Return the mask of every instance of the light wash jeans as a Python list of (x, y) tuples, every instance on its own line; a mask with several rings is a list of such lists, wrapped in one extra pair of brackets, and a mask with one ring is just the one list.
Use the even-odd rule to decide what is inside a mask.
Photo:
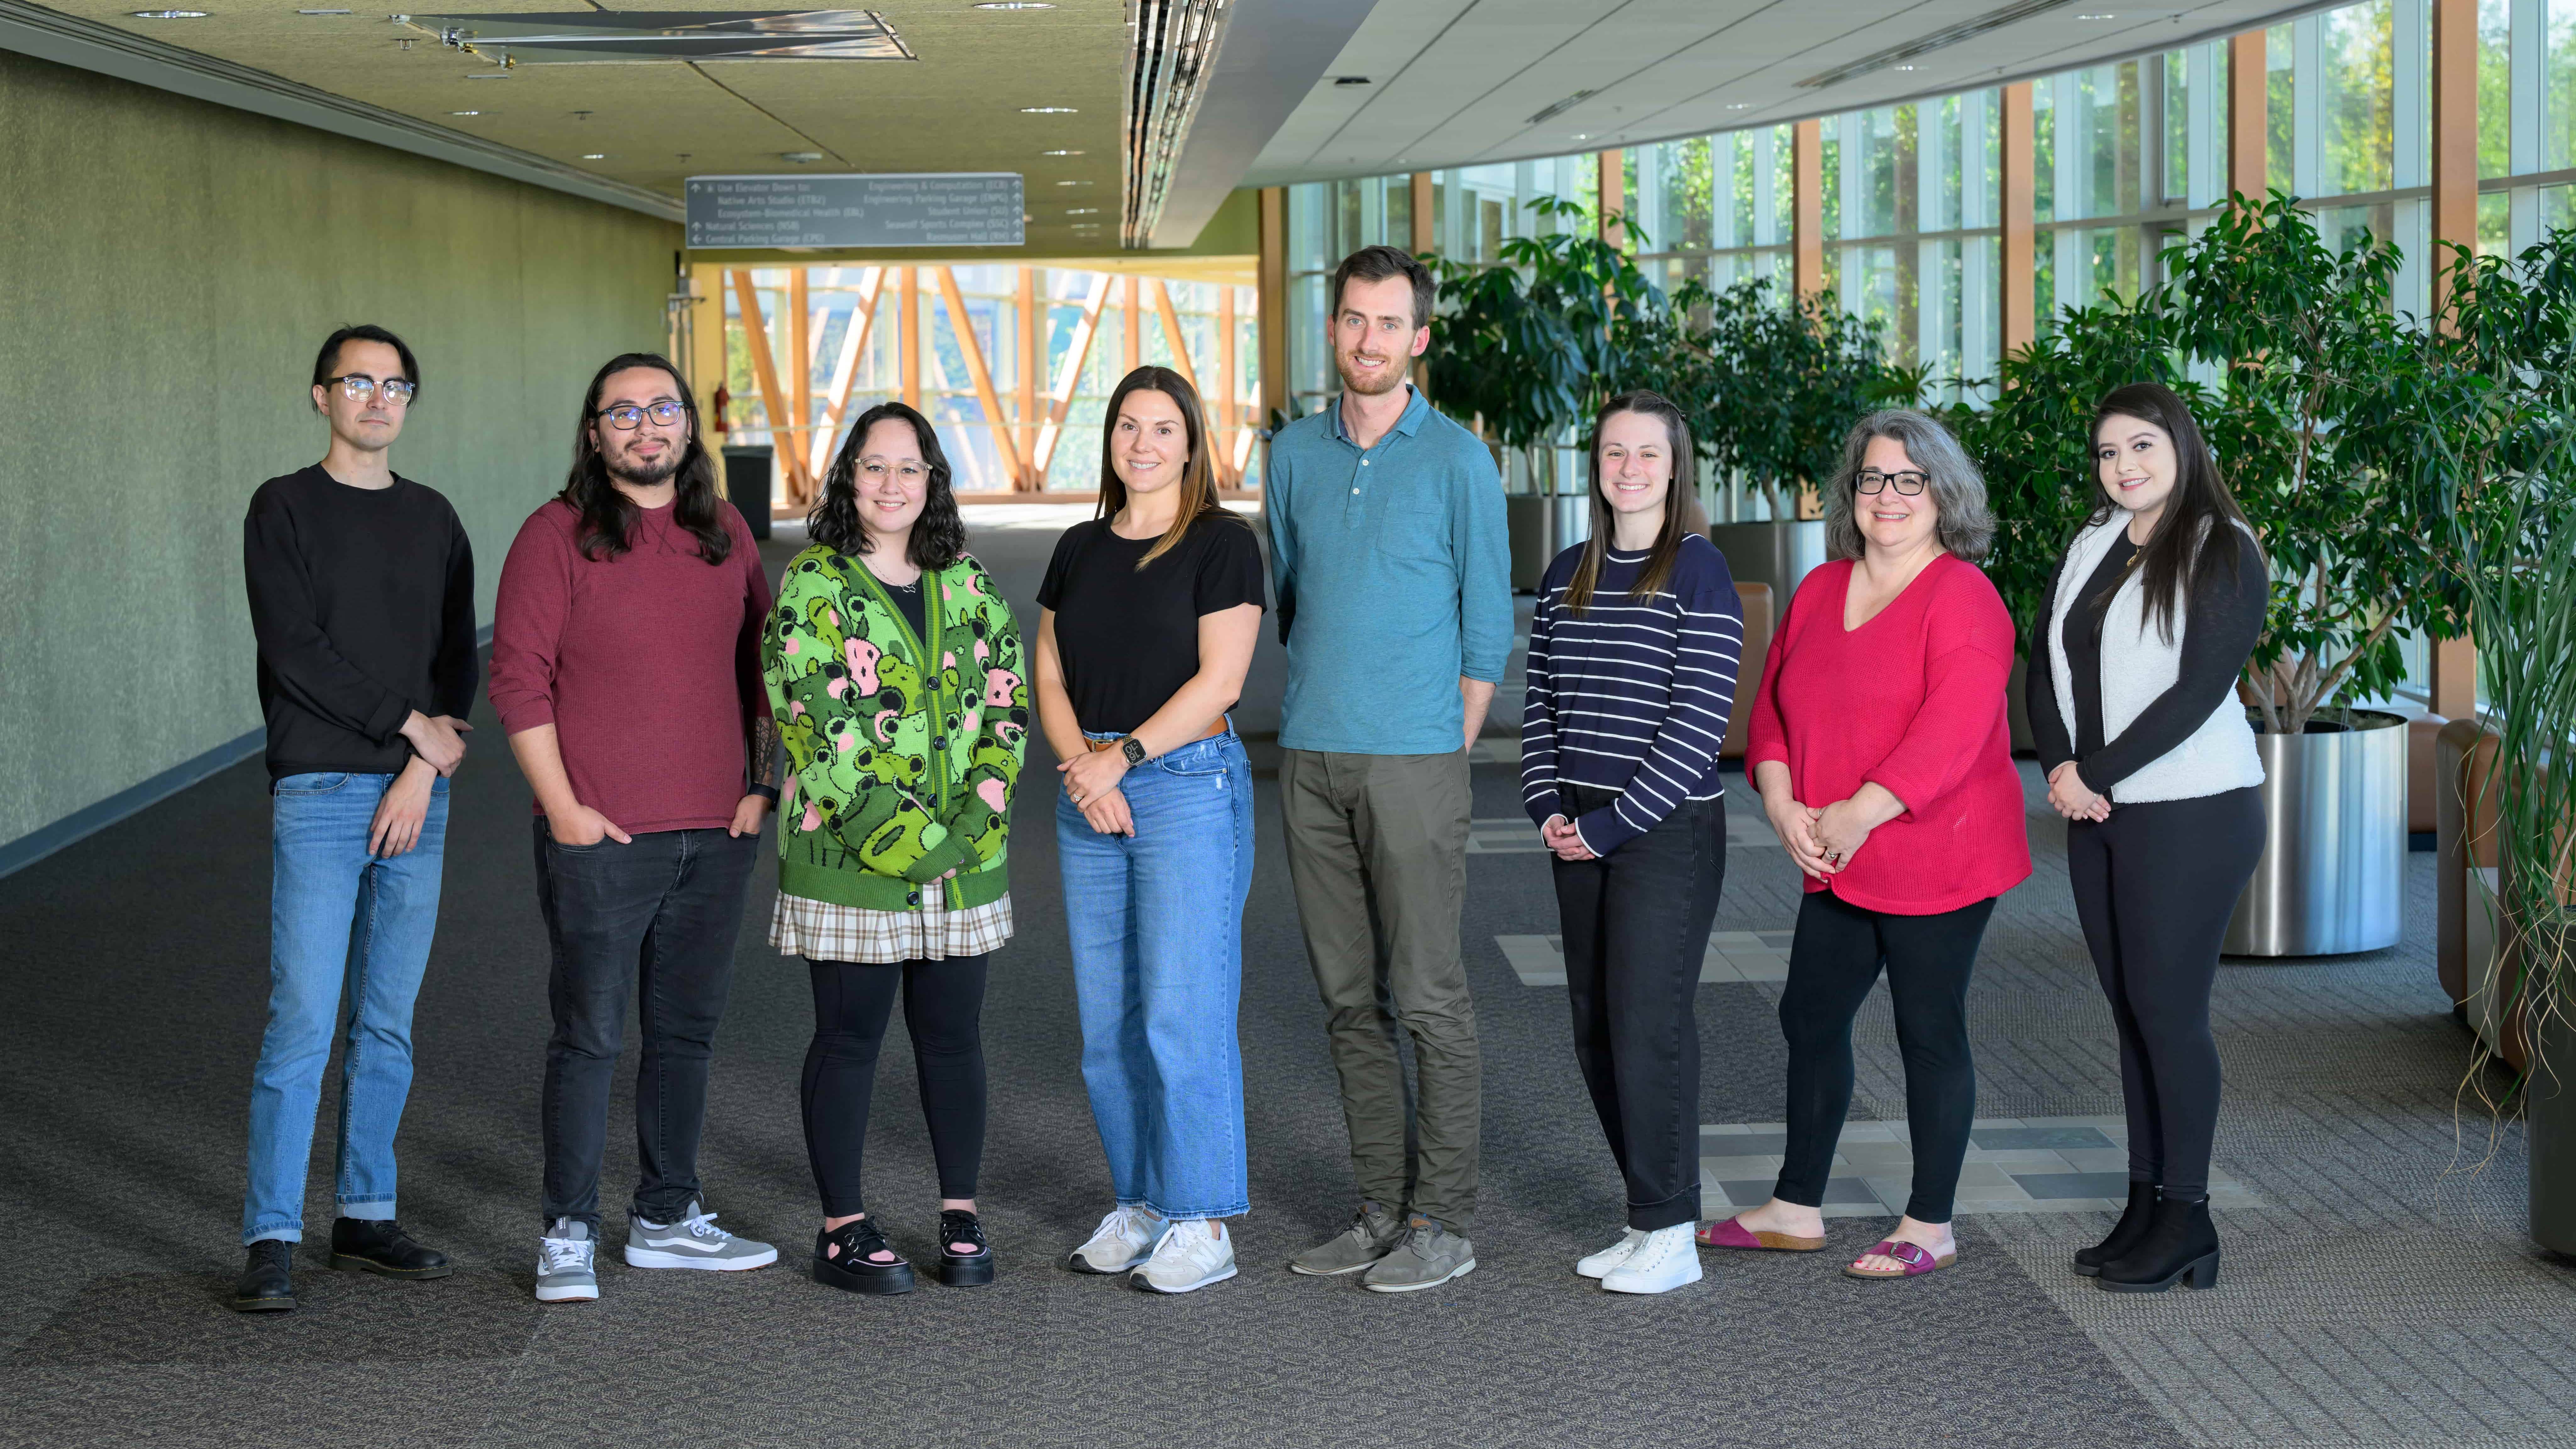
[(1245, 747), (1230, 729), (1128, 771), (1122, 786), (1136, 834), (1098, 835), (1058, 788), (1059, 851), (1083, 1040), (1083, 1072), (1119, 1205), (1143, 1205), (1171, 1220), (1236, 1216), (1249, 1210), (1238, 1008), (1241, 979), (1241, 921), (1254, 861), (1252, 783)]
[(412, 1078), (411, 1019), (436, 927), (449, 801), (448, 780), (436, 779), (419, 839), (411, 851), (385, 860), (369, 856), (368, 837), (375, 810), (395, 777), (389, 774), (317, 773), (286, 776), (273, 784), (272, 956), (269, 1016), (252, 1088), (243, 1241), (301, 1241), (306, 1180), (322, 1080), (340, 1017), (344, 985), (351, 1005), (343, 1072), (335, 1192), (340, 1216), (388, 1220), (396, 1215), (396, 1171), (393, 1144)]

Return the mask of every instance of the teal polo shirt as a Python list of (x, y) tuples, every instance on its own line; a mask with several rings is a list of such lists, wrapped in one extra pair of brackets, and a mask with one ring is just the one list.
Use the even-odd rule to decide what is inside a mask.
[(1499, 683), (1511, 645), (1514, 626), (1502, 485), (1488, 447), (1408, 388), (1409, 402), (1399, 421), (1372, 448), (1362, 449), (1344, 431), (1339, 398), (1317, 413), (1286, 424), (1270, 441), (1264, 493), (1279, 630), (1289, 656), (1280, 746), (1307, 751), (1368, 754), (1447, 754), (1463, 747), (1461, 677)]

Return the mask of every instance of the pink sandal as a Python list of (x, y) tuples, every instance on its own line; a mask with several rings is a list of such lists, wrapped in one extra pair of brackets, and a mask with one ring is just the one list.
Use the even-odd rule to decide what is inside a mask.
[(1885, 1280), (1924, 1275), (1951, 1266), (1958, 1258), (1955, 1248), (1947, 1256), (1936, 1256), (1918, 1244), (1894, 1240), (1883, 1240), (1864, 1252), (1860, 1257), (1881, 1256), (1891, 1258), (1902, 1266), (1896, 1271), (1865, 1270), (1859, 1267), (1857, 1258), (1843, 1269), (1846, 1276), (1868, 1280)]
[(1694, 1236), (1701, 1246), (1732, 1249), (1798, 1252), (1814, 1252), (1823, 1249), (1826, 1240), (1821, 1236), (1809, 1238), (1774, 1232), (1747, 1229), (1737, 1218), (1730, 1218), (1702, 1225)]

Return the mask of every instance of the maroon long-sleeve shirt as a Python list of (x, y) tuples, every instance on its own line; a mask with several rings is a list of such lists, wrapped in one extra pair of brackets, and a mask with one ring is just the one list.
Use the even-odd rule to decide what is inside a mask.
[(733, 543), (726, 561), (712, 567), (699, 556), (696, 537), (674, 524), (674, 507), (642, 511), (625, 553), (587, 560), (577, 546), (578, 513), (558, 498), (537, 510), (524, 524), (506, 556), (498, 588), (489, 695), (509, 735), (553, 723), (574, 796), (628, 833), (728, 826), (747, 788), (747, 750), (753, 726), (770, 715), (758, 657), (761, 625), (773, 601), (754, 540), (731, 504), (719, 503), (719, 516)]

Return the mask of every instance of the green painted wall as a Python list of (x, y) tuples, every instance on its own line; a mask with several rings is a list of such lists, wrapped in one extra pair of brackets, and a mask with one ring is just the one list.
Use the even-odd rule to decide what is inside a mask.
[(0, 154), (10, 158), (0, 197), (0, 797), (3, 844), (260, 726), (239, 549), (247, 497), (263, 479), (319, 460), (328, 437), (306, 398), (313, 350), (340, 323), (379, 322), (405, 337), (421, 360), (423, 393), (392, 456), (397, 470), (441, 490), (457, 507), (475, 543), (482, 620), (508, 542), (522, 518), (561, 484), (582, 390), (599, 361), (631, 347), (661, 350), (678, 227), (623, 210), (21, 56), (0, 52)]

